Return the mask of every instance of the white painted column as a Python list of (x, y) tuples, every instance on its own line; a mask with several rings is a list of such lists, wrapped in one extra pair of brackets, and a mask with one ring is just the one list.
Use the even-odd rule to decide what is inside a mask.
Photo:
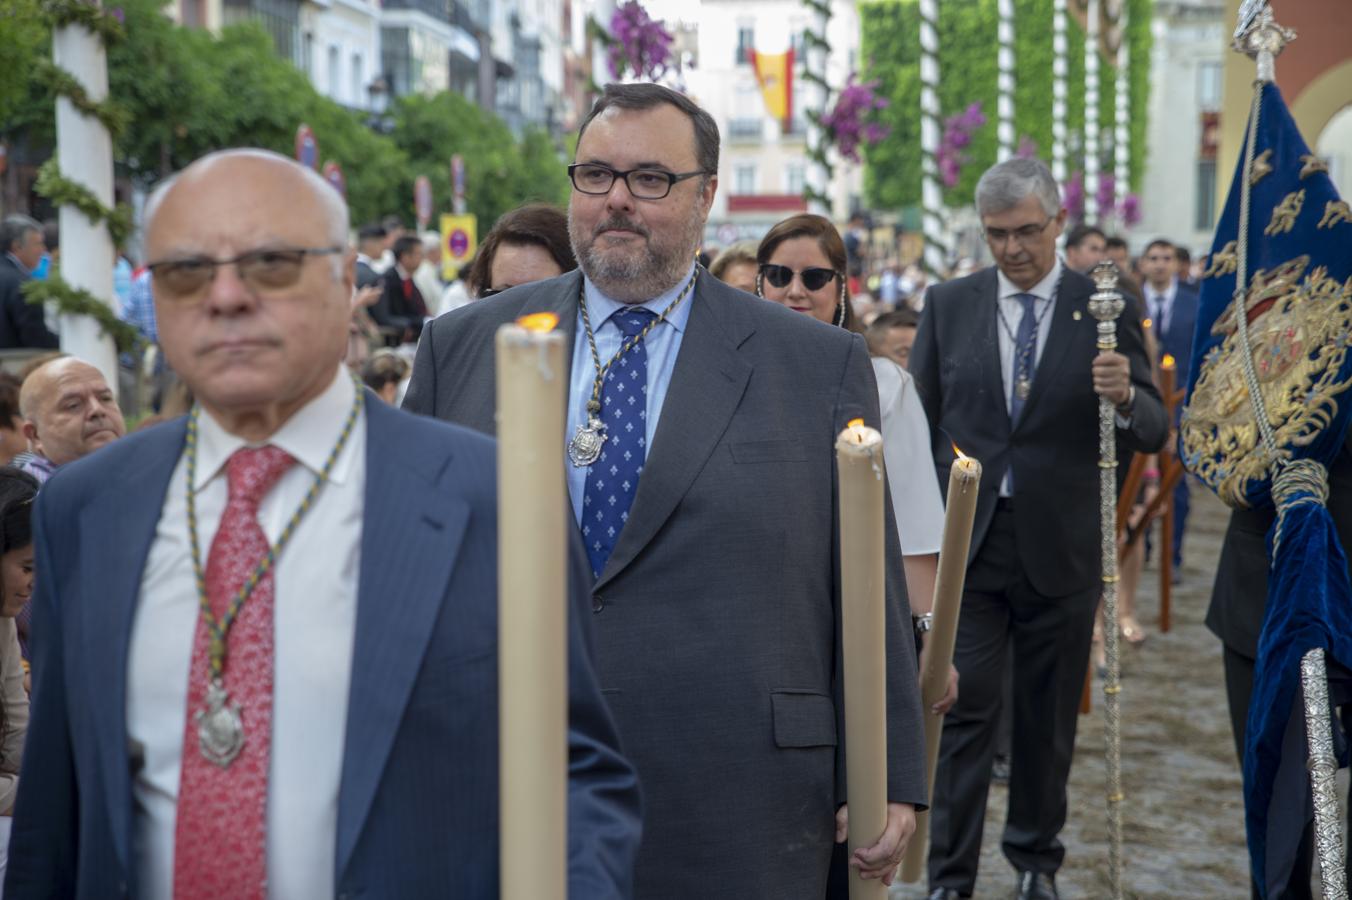
[(1099, 187), (1099, 119), (1098, 114), (1099, 92), (1099, 63), (1098, 54), (1100, 14), (1100, 0), (1088, 0), (1087, 21), (1085, 44), (1085, 114), (1084, 137), (1084, 222), (1096, 223), (1099, 218), (1097, 195)]
[(1068, 19), (1067, 0), (1054, 0), (1053, 7), (1052, 138), (1051, 169), (1058, 186), (1064, 187), (1067, 174), (1066, 166), (1067, 150), (1067, 87), (1068, 61), (1067, 33)]
[[(822, 83), (807, 79), (803, 79), (803, 102), (820, 116), (827, 115), (828, 92), (823, 84), (828, 78), (828, 53), (814, 42), (804, 42), (805, 71), (816, 76)], [(818, 198), (831, 196), (831, 179), (826, 166), (809, 156), (806, 160), (805, 183), (815, 197), (808, 204), (808, 212), (829, 217), (833, 214), (828, 204)], [(827, 157), (831, 151), (824, 129), (809, 117), (803, 116), (807, 126), (806, 142), (809, 149)], [(826, 40), (830, 15), (821, 9), (812, 8), (813, 14), (811, 28), (815, 34)]]
[[(67, 98), (59, 95), (56, 102), (57, 159), (63, 176), (89, 189), (104, 207), (113, 206), (113, 172), (111, 138), (102, 122), (77, 110)], [(61, 250), (60, 277), (72, 287), (83, 289), (115, 309), (116, 303), (113, 292), (114, 247), (104, 222), (93, 222), (73, 206), (63, 204), (59, 211)], [(101, 38), (80, 24), (57, 29), (53, 41), (54, 64), (74, 75), (93, 102), (102, 102), (108, 95), (106, 53)], [(101, 370), (110, 388), (117, 390), (117, 356), (113, 340), (103, 335), (97, 322), (88, 316), (60, 316), (61, 349)]]
[(936, 0), (920, 0), (920, 45), (922, 184), (922, 232), (924, 243), (923, 265), (932, 278), (942, 278), (946, 275), (947, 259), (946, 232), (943, 211), (943, 202), (937, 167), (937, 151), (941, 140), (939, 103), (937, 93), (939, 75)]
[(1129, 23), (1127, 1), (1123, 0), (1119, 26), (1120, 41), (1117, 51), (1117, 67), (1115, 99), (1114, 146), (1115, 201), (1118, 218), (1125, 228), (1125, 223), (1122, 219), (1124, 201), (1129, 192), (1130, 154), (1130, 51), (1127, 28)]
[(1014, 0), (998, 0), (998, 81), (997, 119), (998, 162), (1014, 156), (1016, 139), (1014, 117), (1015, 63), (1015, 17)]

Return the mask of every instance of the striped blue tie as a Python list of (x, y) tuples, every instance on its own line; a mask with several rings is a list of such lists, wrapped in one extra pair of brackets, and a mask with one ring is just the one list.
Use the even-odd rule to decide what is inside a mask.
[(1016, 335), (1014, 353), (1013, 382), (1010, 386), (1011, 395), (1010, 414), (1011, 422), (1017, 422), (1027, 399), (1021, 396), (1017, 386), (1021, 383), (1031, 385), (1036, 367), (1037, 345), (1037, 323), (1034, 309), (1036, 296), (1027, 292), (1015, 296), (1023, 308), (1022, 316)]

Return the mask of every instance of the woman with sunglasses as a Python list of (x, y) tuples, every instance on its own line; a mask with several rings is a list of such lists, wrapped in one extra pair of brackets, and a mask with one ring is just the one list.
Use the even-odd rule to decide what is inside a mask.
[[(943, 527), (943, 508), (932, 460), (928, 423), (910, 375), (888, 357), (870, 356), (878, 386), (884, 445), (884, 460), (902, 547), (908, 595), (920, 645), (928, 628)], [(777, 223), (766, 235), (758, 248), (756, 294), (806, 314), (826, 324), (858, 332), (863, 331), (854, 312), (845, 276), (847, 256), (842, 238), (830, 220), (815, 215), (799, 214)], [(828, 898), (848, 896), (846, 857), (839, 844), (833, 860)], [(948, 690), (931, 712), (942, 716), (957, 699), (957, 671), (950, 668)]]

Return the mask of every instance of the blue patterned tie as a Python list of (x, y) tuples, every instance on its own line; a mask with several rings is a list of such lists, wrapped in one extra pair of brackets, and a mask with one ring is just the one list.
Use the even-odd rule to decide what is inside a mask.
[(1034, 294), (1022, 293), (1015, 296), (1024, 309), (1015, 340), (1013, 372), (1014, 376), (1011, 388), (1010, 416), (1011, 422), (1017, 422), (1027, 399), (1020, 396), (1017, 387), (1022, 380), (1031, 385), (1036, 367), (1037, 345), (1037, 324), (1034, 307), (1037, 298)]
[[(644, 342), (640, 340), (607, 371), (602, 389), (602, 418), (606, 426), (606, 439), (599, 458), (589, 467), (584, 494), (581, 523), (584, 540), (594, 577), (599, 578), (626, 522), (644, 465), (646, 445), (646, 395), (648, 358)], [(656, 315), (644, 307), (620, 309), (610, 317), (623, 334), (624, 343), (639, 334)]]

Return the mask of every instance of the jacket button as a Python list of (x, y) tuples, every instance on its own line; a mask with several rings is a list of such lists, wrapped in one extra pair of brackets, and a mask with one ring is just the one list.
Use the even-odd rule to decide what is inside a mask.
[(600, 595), (594, 595), (592, 599), (592, 609), (593, 613), (600, 613), (604, 607), (604, 598)]

